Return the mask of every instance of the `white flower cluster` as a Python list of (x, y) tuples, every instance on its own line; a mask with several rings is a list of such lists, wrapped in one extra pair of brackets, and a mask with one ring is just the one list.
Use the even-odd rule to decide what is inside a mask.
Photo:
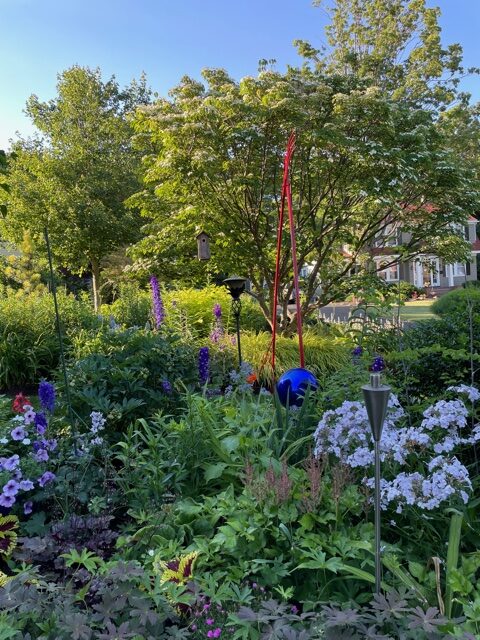
[[(382, 507), (386, 508), (391, 503), (397, 503), (397, 512), (401, 512), (404, 505), (414, 505), (423, 509), (433, 509), (453, 496), (458, 496), (466, 503), (468, 499), (468, 492), (472, 487), (467, 470), (456, 457), (446, 457), (437, 454), (449, 454), (460, 445), (473, 444), (480, 440), (480, 425), (475, 425), (469, 430), (468, 411), (462, 400), (441, 400), (424, 411), (422, 421), (419, 427), (398, 424), (406, 416), (395, 395), (391, 395), (379, 448), (382, 462), (390, 463), (385, 470), (397, 472), (393, 479), (382, 481)], [(374, 463), (374, 443), (365, 406), (359, 402), (346, 401), (338, 409), (325, 412), (314, 434), (316, 456), (332, 454), (342, 463), (352, 468), (371, 467)], [(480, 392), (475, 388), (463, 385), (448, 389), (465, 395), (472, 402), (480, 398)], [(399, 472), (399, 467), (414, 465), (421, 468), (412, 472)], [(373, 488), (374, 478), (364, 478), (365, 485)]]

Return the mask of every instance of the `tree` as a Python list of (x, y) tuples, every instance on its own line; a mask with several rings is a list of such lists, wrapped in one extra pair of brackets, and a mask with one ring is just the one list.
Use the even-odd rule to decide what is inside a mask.
[(314, 0), (314, 4), (329, 13), (330, 23), (325, 29), (330, 50), (321, 52), (305, 41), (296, 41), (299, 53), (322, 70), (332, 73), (352, 74), (367, 80), (395, 99), (409, 100), (414, 104), (436, 110), (442, 110), (458, 100), (465, 100), (466, 96), (458, 93), (459, 81), (465, 73), (479, 73), (477, 68), (465, 69), (462, 65), (462, 47), (458, 44), (444, 46), (441, 40), (440, 11), (439, 7), (427, 7), (425, 0)]
[[(480, 196), (470, 182), (471, 174), (444, 143), (432, 112), (395, 100), (356, 75), (325, 74), (321, 69), (305, 66), (300, 70), (291, 68), (284, 74), (267, 70), (236, 83), (223, 70), (208, 70), (203, 73), (207, 86), (186, 77), (171, 93), (171, 98), (138, 110), (134, 125), (143, 145), (147, 141), (149, 151), (144, 160), (144, 190), (129, 199), (152, 223), (151, 234), (136, 247), (136, 256), (154, 261), (156, 256), (168, 256), (168, 266), (162, 259), (156, 264), (170, 276), (183, 274), (194, 245), (195, 229), (204, 229), (212, 238), (212, 266), (220, 272), (238, 272), (250, 278), (255, 296), (267, 319), (272, 317), (272, 296), (276, 234), (283, 152), (290, 130), (297, 129), (297, 148), (291, 173), (300, 267), (312, 266), (303, 283), (302, 315), (355, 290), (360, 276), (350, 277), (352, 268), (368, 267), (369, 250), (388, 225), (398, 225), (412, 237), (401, 250), (403, 259), (431, 249), (448, 257), (465, 250), (460, 239), (452, 235), (452, 223), (462, 221), (477, 207)], [(283, 318), (287, 318), (286, 308), (293, 289), (291, 258), (287, 233), (281, 267)], [(314, 295), (321, 283), (320, 298), (315, 302)], [(174, 260), (180, 250), (181, 260)]]
[(3, 236), (18, 242), (22, 239), (24, 230), (29, 229), (38, 246), (43, 245), (43, 228), (48, 227), (53, 252), (58, 263), (75, 273), (91, 270), (95, 310), (101, 302), (100, 287), (102, 260), (113, 250), (139, 238), (139, 220), (136, 212), (124, 206), (124, 200), (138, 189), (139, 154), (132, 150), (130, 142), (131, 128), (127, 118), (137, 105), (148, 103), (149, 95), (144, 78), (121, 90), (113, 77), (104, 83), (100, 71), (75, 66), (58, 75), (57, 98), (43, 103), (34, 94), (27, 102), (27, 112), (40, 134), (32, 139), (18, 141), (14, 146), (9, 165), (9, 193), (7, 211), (2, 227)]

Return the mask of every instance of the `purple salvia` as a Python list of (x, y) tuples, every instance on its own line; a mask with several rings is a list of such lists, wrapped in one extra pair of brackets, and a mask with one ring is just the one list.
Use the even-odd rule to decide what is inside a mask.
[(222, 314), (222, 309), (220, 304), (219, 303), (215, 303), (212, 311), (214, 316), (217, 320), (221, 318)]
[(152, 297), (153, 313), (155, 324), (156, 329), (159, 329), (163, 322), (165, 315), (164, 308), (159, 285), (158, 281), (156, 277), (152, 275), (150, 279), (151, 290), (152, 292)]

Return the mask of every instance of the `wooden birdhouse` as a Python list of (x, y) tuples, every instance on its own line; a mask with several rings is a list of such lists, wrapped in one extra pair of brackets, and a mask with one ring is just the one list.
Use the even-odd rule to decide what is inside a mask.
[(211, 256), (210, 245), (209, 240), (210, 242), (210, 236), (204, 232), (200, 232), (196, 237), (197, 241), (198, 255), (198, 259), (202, 261), (209, 260)]

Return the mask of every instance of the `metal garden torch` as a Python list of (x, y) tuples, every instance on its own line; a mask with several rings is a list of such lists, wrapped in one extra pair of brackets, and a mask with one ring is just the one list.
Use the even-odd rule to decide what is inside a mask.
[(241, 366), (242, 362), (240, 336), (240, 323), (241, 303), (240, 296), (245, 290), (246, 279), (242, 277), (234, 275), (224, 280), (223, 283), (227, 288), (232, 298), (232, 310), (236, 323), (237, 342), (239, 367)]
[(375, 500), (374, 504), (375, 518), (375, 592), (379, 595), (381, 587), (381, 559), (380, 550), (381, 528), (381, 493), (380, 480), (381, 476), (380, 469), (380, 441), (387, 410), (388, 402), (391, 390), (390, 386), (381, 384), (381, 373), (370, 373), (370, 384), (362, 386), (362, 389), (368, 416), (374, 440), (375, 472)]

